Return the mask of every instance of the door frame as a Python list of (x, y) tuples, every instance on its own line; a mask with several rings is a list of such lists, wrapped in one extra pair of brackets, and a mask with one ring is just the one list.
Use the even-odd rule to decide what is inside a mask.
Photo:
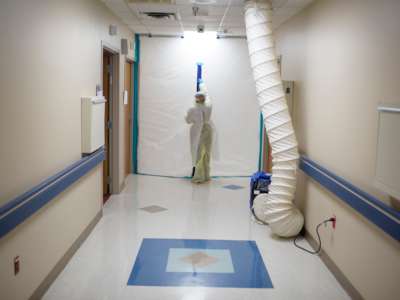
[(103, 83), (103, 51), (109, 52), (112, 56), (112, 99), (110, 117), (112, 124), (112, 128), (110, 132), (110, 152), (109, 159), (111, 183), (110, 186), (110, 194), (115, 194), (120, 192), (119, 181), (119, 135), (120, 131), (119, 124), (120, 115), (119, 117), (120, 109), (119, 107), (120, 99), (120, 50), (106, 42), (102, 40), (101, 47), (100, 82)]

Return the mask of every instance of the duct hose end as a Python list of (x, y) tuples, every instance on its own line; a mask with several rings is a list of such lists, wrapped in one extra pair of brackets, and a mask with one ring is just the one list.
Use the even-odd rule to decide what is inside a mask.
[(304, 224), (304, 218), (301, 212), (292, 202), (286, 201), (277, 201), (269, 200), (268, 194), (260, 194), (254, 199), (253, 206), (253, 211), (255, 215), (256, 219), (268, 225), (271, 229), (272, 233), (280, 237), (294, 237), (298, 235), (302, 229)]

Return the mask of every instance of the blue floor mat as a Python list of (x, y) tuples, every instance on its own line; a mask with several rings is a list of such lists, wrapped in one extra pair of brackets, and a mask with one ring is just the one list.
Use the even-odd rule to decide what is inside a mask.
[(143, 239), (141, 246), (127, 284), (138, 286), (193, 286), (216, 287), (245, 288), (274, 288), (258, 248), (254, 241), (210, 240), (176, 239)]

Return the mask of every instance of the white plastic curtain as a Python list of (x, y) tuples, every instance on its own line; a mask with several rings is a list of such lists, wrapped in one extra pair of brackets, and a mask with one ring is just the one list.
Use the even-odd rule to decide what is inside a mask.
[(193, 104), (196, 85), (196, 62), (203, 62), (203, 77), (213, 105), (212, 119), (215, 125), (217, 133), (216, 152), (219, 157), (212, 157), (211, 176), (248, 176), (258, 169), (260, 122), (260, 113), (256, 98), (246, 41), (242, 39), (219, 39), (204, 35), (199, 37), (173, 38), (141, 38), (141, 53), (139, 103), (139, 133), (138, 156), (138, 173), (146, 174), (181, 177), (190, 175), (192, 166), (190, 152), (189, 127), (184, 120), (186, 112)]

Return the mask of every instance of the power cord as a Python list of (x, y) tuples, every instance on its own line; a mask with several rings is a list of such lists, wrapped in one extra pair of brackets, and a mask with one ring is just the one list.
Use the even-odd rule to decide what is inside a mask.
[(313, 251), (305, 248), (301, 246), (296, 243), (298, 239), (301, 235), (295, 236), (297, 237), (293, 240), (294, 246), (304, 251), (314, 255), (320, 253), (322, 246), (321, 238), (319, 232), (319, 227), (327, 223), (331, 222), (333, 223), (333, 227), (335, 227), (336, 218), (334, 217), (331, 218), (327, 219), (320, 223), (316, 226), (316, 232), (318, 239), (318, 246), (317, 250)]

